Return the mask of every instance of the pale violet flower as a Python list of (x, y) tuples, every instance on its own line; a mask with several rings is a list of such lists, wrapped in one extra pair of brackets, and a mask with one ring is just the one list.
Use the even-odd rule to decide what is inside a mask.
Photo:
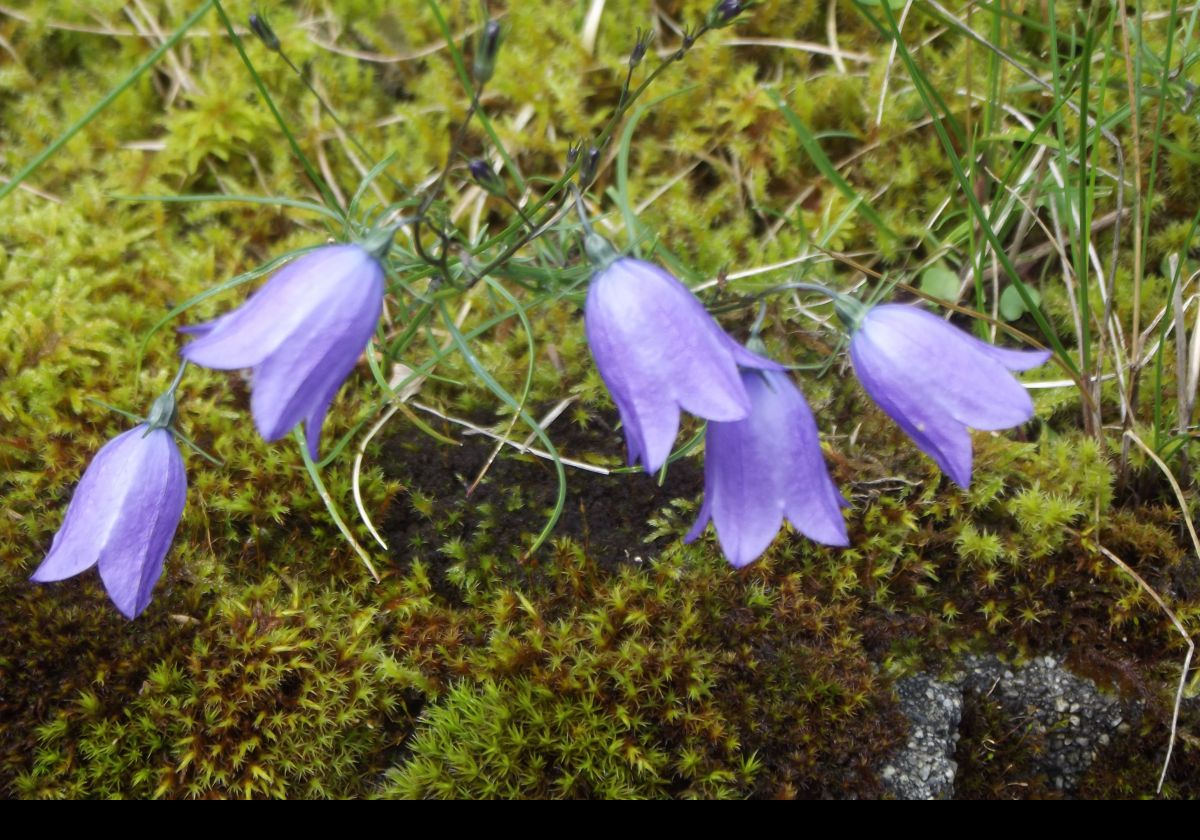
[(303, 420), (310, 454), (317, 459), (322, 424), (333, 399), (367, 345), (381, 316), (385, 285), (383, 266), (372, 252), (356, 244), (323, 246), (302, 256), (277, 272), (239, 308), (207, 324), (185, 328), (201, 337), (182, 348), (184, 358), (200, 366), (222, 370), (252, 368), (251, 410), (258, 432), (267, 441), (276, 441)]
[(640, 462), (646, 471), (654, 474), (668, 458), (679, 428), (681, 410), (712, 421), (733, 421), (745, 418), (751, 406), (737, 368), (779, 369), (777, 364), (753, 354), (724, 333), (697, 298), (673, 276), (653, 264), (631, 258), (619, 258), (597, 272), (590, 283), (585, 310), (586, 334), (596, 366), (616, 405), (626, 432), (629, 464)]
[(1010, 372), (1027, 370), (1042, 364), (1049, 358), (1049, 352), (1008, 350), (985, 343), (927, 311), (910, 305), (889, 304), (872, 307), (861, 317), (850, 341), (850, 353), (856, 374), (870, 396), (952, 480), (964, 488), (969, 486), (972, 469), (972, 444), (968, 428), (986, 431), (1008, 429), (1030, 420), (1034, 408), (1028, 392)]
[(685, 539), (689, 543), (701, 535), (712, 520), (723, 552), (731, 564), (740, 569), (755, 560), (771, 545), (785, 518), (804, 536), (826, 545), (843, 546), (849, 544), (841, 509), (846, 504), (828, 474), (812, 412), (789, 376), (783, 372), (743, 370), (740, 374), (751, 403), (749, 415), (743, 420), (707, 423), (705, 450), (705, 496), (697, 521)]
[(186, 476), (182, 457), (170, 430), (142, 424), (116, 437), (100, 449), (80, 479), (61, 526), (53, 540), (50, 551), (30, 579), (42, 583), (64, 580), (98, 564), (100, 576), (113, 603), (130, 620), (140, 614), (148, 605), (182, 514), (186, 495)]

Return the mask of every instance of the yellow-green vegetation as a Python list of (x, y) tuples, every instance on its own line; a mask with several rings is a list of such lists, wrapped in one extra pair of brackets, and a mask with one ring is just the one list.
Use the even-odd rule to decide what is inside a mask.
[[(530, 429), (451, 351), (364, 447), (358, 492), (388, 548), (385, 552), (355, 514), (353, 458), (386, 406), (365, 362), (342, 391), (326, 424), (325, 451), (352, 432), (321, 478), (383, 578), (376, 583), (337, 530), (289, 440), (268, 446), (253, 431), (244, 378), (191, 368), (180, 391), (180, 428), (223, 465), (188, 454), (188, 506), (150, 609), (130, 623), (112, 609), (94, 572), (48, 587), (30, 584), (86, 463), (127, 421), (91, 400), (141, 413), (172, 378), (181, 341), (174, 328), (222, 313), (246, 297), (246, 285), (210, 297), (168, 322), (172, 307), (288, 252), (343, 233), (314, 211), (241, 201), (153, 201), (146, 196), (270, 196), (321, 203), (215, 10), (0, 203), (0, 788), (10, 797), (866, 797), (885, 793), (877, 771), (906, 735), (890, 686), (915, 669), (946, 669), (967, 649), (1019, 658), (1053, 650), (1107, 688), (1145, 703), (1132, 732), (1101, 756), (1080, 792), (1103, 797), (1153, 795), (1185, 646), (1161, 610), (1100, 548), (1118, 556), (1160, 593), (1191, 632), (1200, 618), (1199, 571), (1183, 522), (1195, 512), (1193, 431), (1177, 405), (1176, 331), (1154, 352), (1179, 282), (1189, 279), (1200, 165), (1194, 112), (1195, 17), (1136, 10), (1145, 42), (1136, 68), (1125, 60), (1119, 22), (1087, 4), (1004, 0), (951, 10), (1020, 63), (1056, 80), (1047, 93), (920, 1), (902, 25), (906, 51), (890, 58), (884, 5), (762, 0), (736, 26), (709, 33), (659, 78), (617, 129), (590, 190), (600, 232), (696, 281), (789, 263), (707, 288), (704, 300), (741, 339), (757, 310), (747, 296), (793, 278), (858, 287), (874, 272), (913, 285), (935, 263), (966, 277), (961, 304), (991, 314), (1013, 280), (995, 267), (954, 165), (991, 212), (1015, 193), (1024, 200), (992, 225), (1042, 308), (1011, 320), (1022, 332), (1063, 345), (1076, 366), (1108, 374), (1090, 405), (1072, 383), (1034, 391), (1039, 419), (1012, 433), (975, 435), (975, 477), (967, 492), (952, 486), (855, 384), (824, 302), (774, 295), (763, 336), (774, 357), (799, 366), (835, 479), (849, 500), (850, 549), (828, 550), (787, 532), (748, 570), (729, 569), (712, 536), (684, 547), (704, 483), (695, 453), (670, 466), (662, 486), (644, 475), (568, 471), (569, 491), (553, 540), (527, 553), (555, 504), (556, 474), (548, 460), (472, 434), (465, 422), (523, 442)], [(433, 182), (469, 107), (432, 5), (463, 45), (482, 19), (474, 2), (331, 0), (256, 5), (226, 0), (249, 59), (302, 150), (344, 203), (374, 162), (395, 156), (362, 197), (372, 213)], [(471, 185), (466, 158), (508, 155), (501, 175), (512, 196), (535, 196), (564, 170), (571, 141), (591, 142), (616, 107), (639, 27), (657, 33), (635, 83), (709, 13), (708, 0), (492, 3), (506, 33), (496, 71), (473, 120), (435, 208), (477, 242), (519, 218)], [(547, 431), (563, 457), (614, 469), (625, 453), (614, 410), (590, 359), (578, 313), (588, 269), (569, 221), (449, 303), (464, 333), (495, 319), (470, 344), (480, 366), (523, 403), (536, 418), (571, 400)], [(118, 84), (200, 6), (191, 2), (65, 4), (36, 0), (0, 10), (0, 186)], [(1116, 211), (1112, 178), (1081, 179), (1079, 119), (1064, 102), (1080, 96), (1105, 113), (1123, 151), (1127, 184), (1114, 273), (1107, 273), (1114, 226), (1097, 224), (1091, 239), (1106, 274), (1080, 276), (1070, 212), (1083, 184), (1093, 221)], [(1030, 751), (997, 707), (978, 702), (959, 756), (1001, 755), (1006, 761), (964, 760), (964, 795), (1051, 794), (1004, 783)], [(1185, 704), (1166, 795), (1200, 795), (1199, 717)], [(249, 35), (246, 18), (265, 11), (289, 56), (340, 115), (336, 124), (282, 59)], [(379, 373), (425, 364), (451, 342), (439, 323)], [(1127, 427), (1164, 453), (1188, 495), (1183, 510), (1159, 468), (1120, 436)], [(1101, 328), (1079, 329), (1109, 298), (1123, 338), (1096, 356)], [(1122, 164), (1109, 141), (1090, 133), (1088, 172), (1113, 173)], [(1139, 388), (1113, 362), (1144, 329)], [(931, 122), (908, 59), (951, 116)], [(388, 298), (388, 335), (404, 331), (412, 298)], [(1082, 90), (1083, 39), (1102, 53)], [(500, 289), (528, 303), (529, 333)], [(1181, 73), (1161, 82), (1167, 44)], [(1037, 247), (1064, 230), (1064, 253)], [(1069, 379), (1049, 366), (1029, 379)], [(1196, 325), (1192, 286), (1183, 322)]]

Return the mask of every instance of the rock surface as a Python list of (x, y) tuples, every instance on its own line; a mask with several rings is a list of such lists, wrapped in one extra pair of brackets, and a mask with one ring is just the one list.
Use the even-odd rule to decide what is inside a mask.
[(993, 656), (966, 656), (956, 674), (947, 682), (924, 672), (899, 681), (896, 688), (901, 710), (911, 723), (907, 744), (879, 771), (888, 790), (899, 799), (949, 798), (953, 796), (956, 767), (954, 758), (966, 691), (996, 699), (1017, 723), (1028, 728), (1045, 746), (1035, 758), (1035, 767), (1058, 789), (1068, 793), (1076, 786), (1096, 756), (1123, 723), (1126, 713), (1117, 697), (1101, 693), (1092, 681), (1067, 672), (1060, 659), (1050, 656), (1039, 657), (1016, 669)]

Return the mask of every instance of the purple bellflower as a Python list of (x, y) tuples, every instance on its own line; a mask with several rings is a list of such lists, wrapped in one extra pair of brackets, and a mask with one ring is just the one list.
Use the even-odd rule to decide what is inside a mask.
[(321, 427), (332, 400), (352, 370), (374, 332), (382, 311), (385, 283), (379, 252), (354, 244), (322, 246), (287, 265), (237, 309), (208, 323), (184, 328), (201, 336), (183, 348), (182, 357), (200, 366), (221, 370), (253, 368), (251, 410), (258, 432), (268, 443), (279, 439), (304, 420), (309, 451), (314, 460), (318, 457)]
[(1001, 430), (1020, 425), (1033, 417), (1033, 404), (1028, 392), (1009, 372), (1029, 370), (1047, 361), (1050, 352), (1009, 350), (985, 343), (929, 312), (911, 305), (890, 304), (875, 306), (862, 315), (850, 341), (850, 352), (855, 372), (868, 394), (949, 477), (964, 489), (969, 486), (972, 468), (972, 444), (968, 427), (984, 431)]
[(182, 456), (170, 430), (144, 423), (109, 441), (96, 455), (81, 478), (47, 556), (30, 578), (41, 583), (63, 580), (98, 565), (101, 578), (113, 603), (129, 620), (138, 616), (148, 605), (185, 505), (186, 477)]
[(697, 521), (684, 540), (692, 543), (713, 521), (722, 550), (732, 565), (741, 568), (754, 561), (771, 545), (785, 518), (800, 532), (814, 541), (833, 546), (849, 545), (841, 508), (846, 504), (828, 474), (812, 412), (789, 376), (783, 372), (742, 370), (741, 377), (752, 406), (747, 418), (730, 422), (709, 422), (706, 432), (705, 497)]
[(681, 409), (712, 421), (744, 420), (751, 406), (737, 366), (776, 371), (780, 366), (747, 350), (723, 332), (698, 299), (672, 275), (652, 264), (632, 258), (619, 258), (597, 272), (590, 283), (585, 310), (586, 334), (596, 366), (616, 405), (626, 432), (629, 465), (640, 461), (647, 473), (656, 473), (669, 456), (679, 428)]

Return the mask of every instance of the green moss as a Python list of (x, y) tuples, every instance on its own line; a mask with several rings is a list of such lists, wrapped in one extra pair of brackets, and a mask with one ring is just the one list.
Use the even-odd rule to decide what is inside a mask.
[[(388, 749), (388, 730), (404, 732), (402, 713), (392, 726), (395, 701), (383, 688), (377, 668), (380, 651), (366, 632), (375, 616), (344, 596), (312, 594), (299, 588), (289, 592), (277, 580), (217, 604), (200, 626), (180, 615), (185, 629), (174, 634), (176, 644), (148, 671), (123, 677), (117, 684), (101, 669), (88, 686), (32, 730), (31, 762), (13, 781), (14, 792), (23, 797), (257, 797), (261, 796), (342, 797), (367, 791), (381, 755)], [(123, 689), (130, 676), (141, 683), (135, 690)], [(179, 644), (179, 635), (191, 636), (191, 645)]]

